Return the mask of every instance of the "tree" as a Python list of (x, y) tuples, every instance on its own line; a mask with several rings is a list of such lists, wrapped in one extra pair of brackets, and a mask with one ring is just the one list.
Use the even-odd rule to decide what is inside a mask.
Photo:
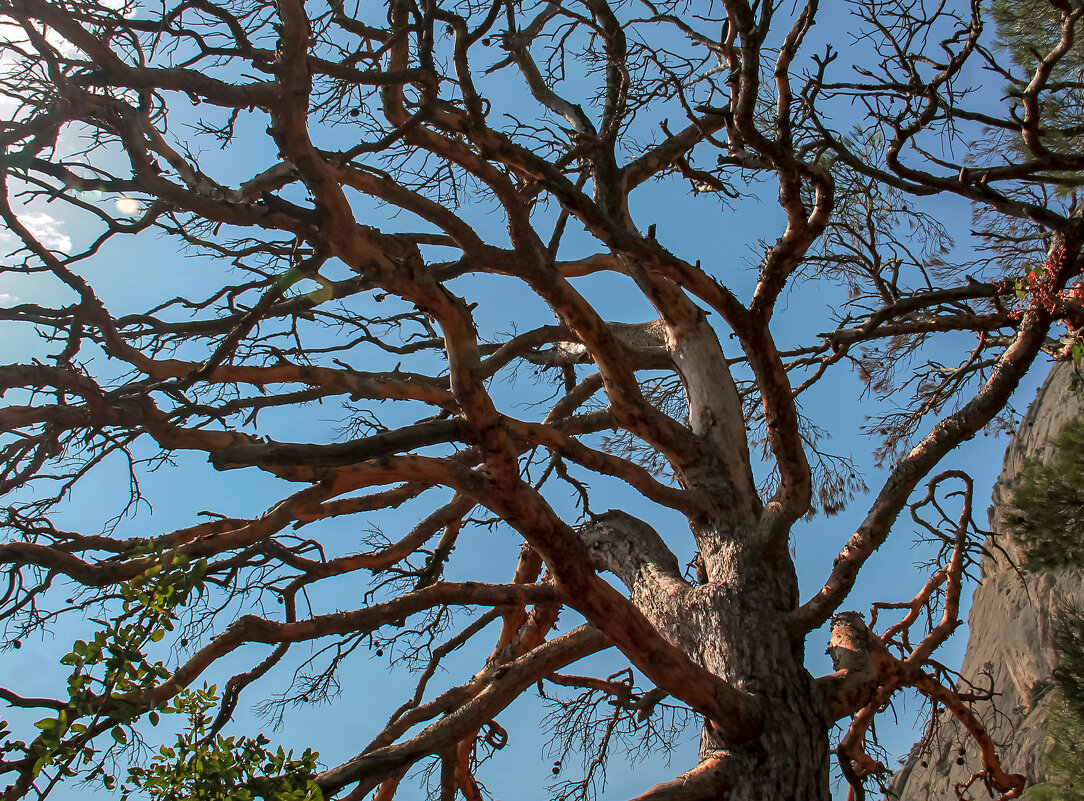
[[(1078, 545), (1080, 526), (1079, 478), (1082, 467), (1081, 450), (1084, 445), (1084, 422), (1077, 418), (1065, 424), (1050, 444), (1054, 452), (1047, 462), (1037, 457), (1025, 466), (1013, 488), (1013, 505), (1002, 514), (1002, 522), (1022, 552), (1022, 571), (1079, 571), (1082, 563)], [(1049, 637), (1054, 656), (1052, 680), (1046, 689), (1055, 691), (1049, 702), (1048, 750), (1045, 756), (1047, 782), (1035, 788), (1031, 797), (1048, 801), (1074, 801), (1082, 796), (1080, 789), (1084, 784), (1084, 611), (1078, 602), (1063, 599), (1053, 614)]]
[[(1027, 0), (995, 0), (991, 8), (1001, 45), (1016, 64), (1026, 67), (1036, 62), (1036, 53), (1049, 53), (1061, 44), (1062, 26), (1059, 22), (1064, 11), (1080, 12), (1080, 3), (1075, 1), (1059, 9), (1044, 2), (1031, 2)], [(1043, 108), (1040, 113), (1065, 139), (1055, 146), (1061, 150), (1079, 151), (1081, 123), (1080, 112), (1082, 98), (1080, 92), (1081, 80), (1084, 75), (1084, 62), (1081, 49), (1073, 41), (1058, 60), (1049, 65), (1047, 80), (1058, 83), (1063, 87), (1057, 105)], [(1067, 175), (1062, 179), (1071, 183), (1073, 176)]]
[[(1023, 788), (932, 654), (957, 626), (962, 587), (981, 547), (967, 475), (937, 465), (999, 416), (1041, 351), (1066, 357), (1082, 312), (1074, 293), (1084, 232), (1072, 175), (1084, 167), (1074, 131), (1043, 115), (1080, 85), (1049, 77), (1073, 46), (1080, 9), (1051, 1), (1058, 42), (1022, 66), (1003, 60), (978, 3), (962, 9), (868, 2), (851, 7), (854, 41), (833, 41), (844, 20), (815, 28), (819, 7), (770, 3), (488, 3), (393, 0), (384, 8), (284, 0), (191, 0), (170, 3), (3, 0), (2, 217), (18, 246), (5, 272), (35, 297), (0, 310), (22, 354), (0, 368), (5, 542), (0, 549), (8, 580), (0, 609), (11, 648), (39, 628), (82, 612), (88, 633), (63, 660), (72, 677), (54, 698), (0, 691), (7, 705), (45, 712), (33, 736), (1, 735), (7, 801), (49, 791), (79, 770), (113, 784), (111, 758), (167, 712), (186, 714), (191, 725), (149, 762), (134, 749), (126, 789), (209, 797), (393, 797), (411, 769), (428, 764), (443, 798), (481, 798), (476, 765), (506, 737), (496, 718), (515, 699), (539, 683), (572, 725), (609, 713), (599, 759), (617, 728), (652, 740), (666, 711), (690, 710), (703, 721), (700, 761), (676, 779), (645, 790), (640, 799), (828, 799), (832, 750), (854, 797), (887, 768), (867, 752), (866, 733), (897, 692), (910, 688), (961, 718), (985, 765), (971, 782), (1011, 799)], [(351, 760), (328, 766), (221, 733), (246, 689), (314, 641), (323, 649), (270, 706), (326, 699), (354, 651), (390, 648), (420, 671), (417, 691)], [(102, 530), (64, 528), (64, 500), (101, 473), (124, 466), (132, 512), (151, 471), (195, 472), (194, 451), (236, 486), (279, 492), (258, 515), (209, 510), (195, 497), (183, 527), (128, 536), (115, 518)], [(886, 541), (910, 501), (913, 520), (938, 551), (924, 586), (887, 627), (841, 610), (868, 558)], [(850, 463), (823, 451), (824, 422), (803, 417), (798, 400), (825, 382), (844, 382), (852, 367), (864, 382), (886, 478), (868, 497)], [(856, 496), (869, 507), (815, 594), (800, 598), (791, 546), (804, 516), (843, 510)], [(752, 266), (711, 222), (705, 258), (652, 219), (680, 190), (720, 221), (762, 202)], [(452, 552), (487, 529), (523, 545), (514, 564), (459, 563)], [(478, 653), (478, 671), (461, 685), (429, 689), (440, 663), (462, 646)], [(834, 674), (814, 678), (805, 665), (806, 640), (829, 621)], [(563, 670), (607, 648), (636, 668), (604, 679)], [(266, 646), (255, 663), (215, 689), (199, 686), (248, 643)], [(45, 235), (43, 211), (61, 207), (85, 241), (63, 249)], [(946, 226), (944, 197), (971, 205), (973, 235)], [(386, 537), (375, 522), (401, 506), (417, 525)], [(810, 318), (778, 339), (783, 301)], [(121, 259), (140, 260), (120, 292), (107, 271)], [(591, 774), (556, 788), (566, 798), (591, 794)], [(534, 389), (505, 389), (517, 369), (535, 372)], [(607, 321), (615, 294), (638, 319)], [(198, 257), (199, 279), (161, 248)], [(838, 720), (850, 726), (834, 747), (828, 731)]]
[[(1015, 517), (1005, 520), (1015, 539), (1023, 550), (1027, 564), (1040, 568), (1054, 569), (1071, 566), (1080, 567), (1082, 563), (1079, 541), (1082, 527), (1081, 514), (1081, 472), (1084, 466), (1081, 448), (1084, 444), (1084, 424), (1079, 420), (1070, 421), (1054, 440), (1055, 454), (1049, 464), (1036, 460), (1026, 466), (1015, 489)], [(1079, 704), (1084, 711), (1084, 695), (1080, 695)]]

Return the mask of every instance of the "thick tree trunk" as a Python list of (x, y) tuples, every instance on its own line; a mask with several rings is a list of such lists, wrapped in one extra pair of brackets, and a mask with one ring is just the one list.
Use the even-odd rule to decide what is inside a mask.
[[(771, 681), (757, 682), (764, 688), (762, 698), (766, 708), (765, 727), (758, 738), (740, 745), (731, 745), (717, 735), (710, 725), (705, 724), (701, 736), (700, 761), (724, 756), (727, 762), (728, 785), (723, 793), (704, 797), (729, 801), (762, 801), (766, 799), (784, 799), (796, 801), (830, 801), (828, 728), (817, 710), (810, 675), (799, 665), (785, 666), (778, 662), (772, 669)], [(724, 646), (712, 649), (712, 655), (735, 651)], [(759, 636), (753, 634), (755, 642), (764, 642)]]
[(736, 746), (720, 738), (709, 724), (704, 726), (701, 739), (701, 760), (726, 755), (730, 785), (723, 796), (728, 801), (763, 801), (767, 799), (802, 801), (830, 801), (828, 728), (814, 690), (813, 679), (804, 666), (804, 643), (787, 631), (787, 614), (792, 610), (797, 588), (792, 565), (787, 554), (773, 563), (760, 550), (735, 544), (716, 553), (707, 568), (713, 582), (693, 591), (688, 618), (695, 628), (683, 637), (690, 647), (699, 647), (705, 668), (758, 697), (765, 712), (765, 724), (760, 737)]
[(677, 782), (656, 797), (698, 801), (721, 798), (730, 801), (829, 801), (829, 750), (827, 717), (804, 664), (804, 642), (789, 631), (787, 621), (797, 602), (797, 585), (793, 565), (785, 548), (767, 554), (752, 532), (737, 532), (731, 527), (698, 527), (696, 531), (708, 583), (692, 588), (681, 577), (678, 564), (657, 533), (641, 522), (617, 512), (599, 517), (585, 534), (599, 568), (615, 572), (629, 588), (632, 600), (666, 638), (690, 658), (735, 687), (756, 695), (766, 722), (758, 737), (741, 744), (729, 743), (706, 723), (701, 740), (701, 764), (716, 763), (719, 770), (719, 781)]

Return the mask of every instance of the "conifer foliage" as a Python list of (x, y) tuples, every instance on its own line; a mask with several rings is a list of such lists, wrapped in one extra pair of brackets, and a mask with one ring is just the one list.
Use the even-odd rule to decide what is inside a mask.
[(1084, 567), (1084, 421), (1078, 419), (1066, 424), (1055, 440), (1056, 456), (1049, 462), (1034, 461), (1025, 468), (1014, 491), (1017, 511), (1009, 514), (1007, 522), (1014, 538), (1026, 555), (1028, 563), (1038, 568), (1052, 568), (1068, 566)]
[[(1015, 488), (1015, 508), (1008, 513), (1007, 526), (1026, 557), (1023, 570), (1084, 570), (1084, 420), (1078, 418), (1065, 425), (1054, 440), (1055, 455), (1048, 463), (1037, 459), (1025, 467)], [(1050, 702), (1047, 734), (1049, 747), (1046, 757), (1047, 784), (1035, 789), (1033, 796), (1037, 801), (1080, 801), (1084, 796), (1084, 606), (1068, 603), (1055, 611), (1050, 642), (1055, 655), (1053, 675), (1055, 694)]]

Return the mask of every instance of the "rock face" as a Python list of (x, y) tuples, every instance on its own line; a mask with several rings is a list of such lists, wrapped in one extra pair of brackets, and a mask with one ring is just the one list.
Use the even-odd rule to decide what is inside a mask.
[[(1079, 570), (1020, 571), (1012, 564), (1023, 565), (1024, 560), (1000, 520), (1012, 510), (1013, 485), (1024, 466), (1033, 459), (1049, 460), (1056, 451), (1051, 442), (1065, 423), (1080, 415), (1081, 405), (1071, 387), (1072, 368), (1058, 363), (1036, 396), (1007, 450), (1001, 475), (994, 488), (990, 519), (995, 538), (987, 543), (989, 554), (981, 561), (981, 584), (975, 589), (969, 619), (969, 639), (961, 672), (961, 690), (969, 683), (980, 690), (994, 689), (995, 699), (976, 703), (974, 709), (1000, 745), (1002, 764), (1007, 771), (1026, 774), (1029, 786), (1045, 780), (1046, 727), (1053, 655), (1048, 643), (1053, 613), (1065, 600), (1084, 599), (1084, 577)], [(955, 720), (943, 714), (921, 742), (914, 747), (905, 764), (889, 785), (888, 798), (903, 801), (950, 801), (957, 798), (956, 785), (965, 782), (980, 768), (976, 750)], [(971, 799), (989, 799), (986, 789), (978, 783), (969, 789)]]

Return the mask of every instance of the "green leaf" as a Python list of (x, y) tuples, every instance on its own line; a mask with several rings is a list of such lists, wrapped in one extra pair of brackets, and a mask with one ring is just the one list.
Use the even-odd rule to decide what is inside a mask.
[(36, 777), (49, 761), (49, 756), (48, 754), (39, 758), (34, 764), (32, 770), (32, 775)]
[(127, 744), (128, 738), (122, 727), (118, 725), (111, 730), (111, 734), (114, 740), (122, 745)]

